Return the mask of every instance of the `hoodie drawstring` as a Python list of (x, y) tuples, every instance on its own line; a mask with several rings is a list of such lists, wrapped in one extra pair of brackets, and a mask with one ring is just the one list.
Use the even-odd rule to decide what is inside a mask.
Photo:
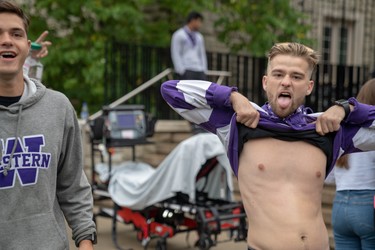
[(10, 170), (12, 166), (12, 159), (14, 155), (18, 142), (19, 128), (21, 120), (22, 109), (23, 107), (21, 104), (20, 107), (18, 111), (18, 118), (16, 128), (15, 140), (11, 153), (8, 164), (4, 167), (3, 174), (5, 176), (9, 175), (8, 174), (8, 170)]

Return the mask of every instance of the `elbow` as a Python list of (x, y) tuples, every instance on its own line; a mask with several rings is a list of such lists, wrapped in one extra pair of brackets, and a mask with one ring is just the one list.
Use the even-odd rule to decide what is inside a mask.
[(170, 80), (163, 83), (162, 84), (160, 88), (160, 91), (162, 96), (164, 100), (167, 100), (172, 93), (176, 91), (176, 87), (178, 80)]

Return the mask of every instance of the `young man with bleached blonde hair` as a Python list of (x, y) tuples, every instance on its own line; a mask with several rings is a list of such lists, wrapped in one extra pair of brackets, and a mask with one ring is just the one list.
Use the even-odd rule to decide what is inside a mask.
[(311, 109), (304, 107), (305, 98), (312, 93), (314, 83), (310, 78), (318, 60), (317, 52), (304, 45), (296, 43), (277, 43), (269, 51), (267, 71), (262, 80), (262, 85), (268, 100), (262, 107), (250, 101), (238, 92), (236, 87), (220, 86), (214, 83), (202, 81), (166, 81), (161, 88), (161, 93), (170, 106), (183, 117), (209, 131), (218, 135), (225, 147), (234, 173), (238, 179), (241, 195), (248, 219), (249, 227), (247, 240), (249, 249), (287, 249), (300, 250), (310, 249), (329, 250), (329, 245), (327, 231), (322, 217), (321, 198), (325, 176), (331, 171), (337, 158), (344, 154), (360, 151), (375, 150), (375, 106), (361, 104), (354, 98), (340, 100), (323, 113), (312, 113)]

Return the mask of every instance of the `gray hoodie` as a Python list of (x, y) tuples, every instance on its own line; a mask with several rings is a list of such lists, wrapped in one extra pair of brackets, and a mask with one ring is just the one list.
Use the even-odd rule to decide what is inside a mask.
[(70, 249), (65, 226), (65, 218), (72, 230), (74, 239), (77, 243), (83, 238), (96, 232), (95, 225), (92, 219), (93, 202), (91, 188), (83, 171), (82, 162), (82, 149), (80, 131), (75, 112), (68, 99), (61, 93), (48, 89), (39, 82), (34, 82), (25, 76), (25, 89), (20, 101), (7, 107), (0, 106), (0, 250), (23, 250), (27, 249), (50, 250)]

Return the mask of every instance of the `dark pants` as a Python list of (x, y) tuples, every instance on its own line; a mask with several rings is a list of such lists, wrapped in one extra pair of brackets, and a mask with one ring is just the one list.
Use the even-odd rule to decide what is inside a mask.
[(207, 77), (204, 72), (200, 72), (196, 71), (186, 70), (183, 75), (178, 75), (178, 78), (181, 80), (207, 80)]
[(256, 250), (256, 249), (249, 247), (248, 246), (248, 250)]

